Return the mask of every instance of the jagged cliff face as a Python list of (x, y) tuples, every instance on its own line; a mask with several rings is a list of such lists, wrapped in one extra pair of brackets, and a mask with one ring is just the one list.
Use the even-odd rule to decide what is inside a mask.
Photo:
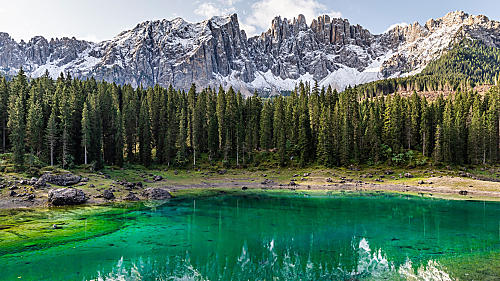
[(54, 78), (62, 72), (70, 72), (74, 77), (85, 78), (92, 76), (117, 83), (148, 86), (156, 84), (167, 86), (171, 84), (177, 88), (189, 88), (193, 82), (201, 87), (222, 85), (235, 87), (248, 94), (254, 90), (292, 90), (299, 80), (319, 81), (320, 85), (331, 85), (340, 90), (348, 86), (385, 78), (418, 73), (432, 60), (437, 58), (453, 44), (465, 37), (480, 40), (491, 46), (500, 47), (500, 23), (481, 16), (471, 16), (462, 12), (454, 12), (436, 20), (431, 19), (423, 26), (418, 23), (403, 27), (399, 26), (383, 34), (375, 35), (358, 25), (351, 25), (348, 20), (321, 16), (308, 25), (303, 15), (290, 20), (277, 17), (272, 21), (271, 28), (259, 36), (248, 38), (239, 26), (237, 15), (217, 17), (198, 23), (189, 23), (179, 18), (173, 20), (149, 21), (141, 23), (131, 30), (122, 32), (113, 39), (98, 43), (87, 42), (71, 38), (55, 39), (48, 41), (42, 37), (35, 37), (28, 42), (17, 43), (6, 33), (0, 33), (0, 71), (12, 76), (22, 67), (32, 77), (43, 75), (47, 70)]

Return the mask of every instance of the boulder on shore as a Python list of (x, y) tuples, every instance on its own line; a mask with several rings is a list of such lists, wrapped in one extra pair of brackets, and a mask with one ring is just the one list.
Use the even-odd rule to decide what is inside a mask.
[(124, 198), (124, 200), (129, 201), (138, 201), (140, 200), (136, 195), (135, 193), (131, 192), (129, 192)]
[(70, 173), (61, 175), (55, 175), (50, 173), (46, 173), (39, 178), (35, 185), (37, 187), (44, 187), (48, 181), (48, 183), (60, 186), (69, 186), (74, 185), (80, 182), (81, 181), (81, 177)]
[(111, 200), (116, 198), (115, 197), (112, 191), (108, 189), (107, 189), (103, 191), (102, 197), (107, 200)]
[(60, 188), (58, 189), (51, 189), (48, 193), (48, 202), (54, 206), (75, 205), (82, 204), (87, 201), (87, 196), (82, 190), (73, 188)]
[(161, 188), (148, 188), (143, 192), (143, 196), (151, 200), (163, 200), (171, 198), (172, 196), (169, 191)]

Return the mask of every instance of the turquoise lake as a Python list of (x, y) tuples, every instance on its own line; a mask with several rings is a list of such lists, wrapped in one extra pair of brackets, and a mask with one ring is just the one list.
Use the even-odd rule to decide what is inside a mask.
[[(223, 194), (213, 197), (181, 198), (162, 203), (41, 210), (0, 211), (0, 280), (500, 280), (500, 203), (437, 200), (390, 194), (317, 195), (287, 192), (265, 193), (252, 193), (246, 194)], [(50, 229), (53, 223), (59, 223), (63, 229)]]

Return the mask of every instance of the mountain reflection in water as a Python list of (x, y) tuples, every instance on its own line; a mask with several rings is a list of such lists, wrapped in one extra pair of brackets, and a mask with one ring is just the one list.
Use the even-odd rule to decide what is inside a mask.
[[(255, 259), (250, 255), (246, 244), (242, 245), (241, 254), (234, 265), (229, 267), (230, 262), (226, 261), (226, 265), (219, 274), (220, 279), (235, 280), (432, 280), (441, 281), (453, 280), (441, 265), (436, 260), (430, 260), (426, 263), (414, 268), (410, 259), (397, 267), (394, 262), (388, 260), (382, 249), (372, 251), (366, 238), (359, 239), (353, 238), (353, 242), (360, 241), (352, 250), (352, 255), (357, 257), (356, 268), (346, 268), (341, 264), (330, 264), (326, 262), (312, 263), (310, 255), (305, 261), (295, 252), (289, 248), (285, 252), (277, 253), (272, 239), (269, 243), (263, 243), (265, 249), (264, 253), (260, 259)], [(209, 260), (203, 265), (193, 265), (188, 252), (183, 256), (178, 256), (159, 261), (148, 258), (140, 258), (129, 265), (125, 265), (123, 257), (118, 261), (110, 273), (104, 273), (98, 272), (98, 276), (95, 280), (101, 281), (122, 280), (210, 280), (210, 278), (203, 276), (202, 271), (209, 268), (216, 268), (217, 260)]]

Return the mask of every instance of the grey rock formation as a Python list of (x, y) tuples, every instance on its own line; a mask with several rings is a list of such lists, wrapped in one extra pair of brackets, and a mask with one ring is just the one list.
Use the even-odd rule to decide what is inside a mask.
[(188, 23), (182, 19), (147, 21), (119, 34), (111, 40), (95, 43), (69, 38), (47, 40), (39, 35), (28, 42), (16, 42), (6, 33), (0, 33), (0, 71), (10, 76), (15, 75), (21, 67), (32, 77), (42, 76), (47, 71), (54, 78), (62, 72), (69, 72), (73, 77), (86, 78), (91, 77), (121, 84), (150, 86), (156, 84), (186, 89), (194, 83), (201, 87), (232, 86), (247, 94), (257, 90), (292, 90), (299, 80), (311, 81), (316, 80), (323, 86), (331, 85), (340, 90), (347, 86), (389, 77), (418, 73), (432, 60), (440, 56), (452, 44), (463, 38), (479, 39), (490, 46), (500, 47), (500, 23), (483, 16), (472, 16), (462, 12), (452, 12), (439, 19), (431, 19), (423, 25), (416, 23), (406, 26), (398, 26), (382, 34), (375, 35), (358, 25), (352, 25), (347, 19), (331, 18), (326, 15), (319, 17), (308, 24), (303, 14), (293, 19), (277, 17), (272, 20), (271, 28), (260, 35), (249, 38), (240, 28), (236, 14), (224, 17), (214, 17), (199, 23)]
[(131, 192), (129, 192), (124, 198), (124, 200), (129, 201), (139, 201), (140, 199), (135, 193)]
[(45, 173), (47, 174), (42, 175), (35, 184), (36, 187), (43, 187), (45, 186), (47, 182), (55, 185), (62, 186), (69, 186), (74, 185), (80, 182), (81, 178), (82, 177), (72, 174), (55, 175), (50, 173)]
[(102, 197), (107, 200), (111, 200), (115, 199), (114, 193), (111, 190), (107, 189), (103, 191)]
[(151, 200), (161, 200), (170, 199), (172, 196), (169, 191), (166, 190), (161, 188), (148, 188), (144, 190), (143, 195), (145, 197)]
[(49, 190), (48, 195), (48, 202), (54, 206), (73, 205), (84, 204), (87, 200), (86, 194), (82, 190), (73, 188), (60, 188), (58, 189), (53, 189)]

